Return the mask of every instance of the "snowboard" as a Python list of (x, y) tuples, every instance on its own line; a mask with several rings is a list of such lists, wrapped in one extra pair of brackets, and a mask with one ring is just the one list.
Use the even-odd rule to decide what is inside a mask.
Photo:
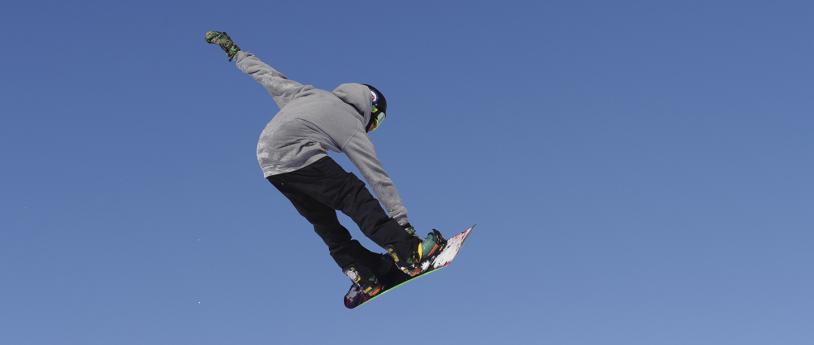
[(471, 225), (463, 231), (447, 239), (447, 243), (433, 261), (424, 263), (425, 271), (418, 275), (385, 287), (383, 291), (373, 297), (367, 297), (356, 284), (352, 284), (344, 298), (344, 303), (347, 308), (352, 309), (371, 301), (403, 285), (416, 279), (437, 271), (450, 265), (457, 255), (468, 237), (476, 225)]

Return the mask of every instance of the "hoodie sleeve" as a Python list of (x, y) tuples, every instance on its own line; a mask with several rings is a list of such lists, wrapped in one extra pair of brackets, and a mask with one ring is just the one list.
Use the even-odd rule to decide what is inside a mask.
[(304, 85), (296, 81), (290, 80), (284, 75), (262, 61), (253, 54), (243, 51), (239, 51), (236, 57), (236, 64), (239, 69), (250, 76), (264, 87), (273, 98), (277, 105), (281, 109), (290, 101), (298, 96), (299, 94), (312, 88), (310, 85)]
[(351, 161), (360, 171), (368, 183), (373, 189), (376, 195), (385, 207), (387, 213), (401, 225), (408, 223), (407, 212), (396, 189), (394, 184), (382, 166), (378, 159), (373, 145), (367, 135), (358, 133), (354, 133), (346, 142), (342, 149)]

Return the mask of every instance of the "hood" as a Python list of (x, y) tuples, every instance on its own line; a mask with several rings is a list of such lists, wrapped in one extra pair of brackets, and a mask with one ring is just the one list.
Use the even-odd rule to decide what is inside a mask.
[(360, 115), (360, 120), (363, 127), (367, 125), (371, 116), (371, 102), (370, 89), (365, 85), (357, 83), (346, 83), (340, 85), (332, 91), (332, 93), (346, 103), (355, 108)]

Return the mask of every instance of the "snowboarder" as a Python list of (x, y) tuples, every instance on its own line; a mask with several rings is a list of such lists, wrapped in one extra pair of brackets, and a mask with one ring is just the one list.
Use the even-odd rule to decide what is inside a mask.
[[(332, 257), (344, 273), (367, 294), (372, 297), (387, 287), (422, 273), (422, 265), (435, 257), (446, 242), (440, 232), (433, 230), (423, 240), (416, 236), (395, 186), (377, 158), (374, 147), (367, 134), (377, 129), (386, 117), (387, 103), (383, 94), (372, 85), (356, 83), (342, 84), (330, 92), (291, 80), (252, 54), (241, 50), (226, 32), (210, 31), (205, 34), (206, 42), (220, 46), (225, 51), (230, 61), (235, 60), (237, 67), (263, 86), (273, 98), (280, 110), (262, 131), (257, 147), (257, 158), (266, 179), (292, 202), (297, 211), (313, 225), (315, 231), (326, 244)], [(339, 223), (335, 210), (340, 210), (351, 218), (366, 236), (387, 251), (388, 255), (374, 253), (352, 238), (348, 230)], [(359, 170), (387, 210), (370, 193), (363, 182), (352, 173), (347, 172), (327, 155), (327, 150), (344, 153)]]

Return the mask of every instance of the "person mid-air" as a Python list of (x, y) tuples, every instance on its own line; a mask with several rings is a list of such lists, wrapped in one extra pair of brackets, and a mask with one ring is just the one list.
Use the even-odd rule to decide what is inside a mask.
[[(331, 255), (343, 272), (369, 296), (377, 295), (383, 288), (420, 274), (426, 269), (425, 263), (433, 259), (447, 242), (439, 231), (433, 230), (423, 240), (417, 237), (395, 185), (380, 163), (368, 134), (378, 128), (386, 117), (387, 102), (383, 94), (372, 85), (357, 83), (341, 84), (332, 91), (323, 90), (291, 80), (252, 54), (241, 50), (225, 32), (210, 31), (205, 34), (206, 42), (220, 46), (225, 51), (230, 61), (234, 60), (238, 68), (263, 86), (278, 105), (279, 111), (262, 131), (257, 147), (257, 158), (266, 179), (292, 202), (297, 211), (311, 223), (328, 248)], [(375, 243), (385, 249), (388, 254), (377, 254), (363, 247), (338, 220), (336, 210), (340, 210), (355, 222), (363, 233)], [(345, 170), (328, 155), (326, 151), (343, 152), (359, 170), (378, 198), (374, 198), (360, 179)]]

